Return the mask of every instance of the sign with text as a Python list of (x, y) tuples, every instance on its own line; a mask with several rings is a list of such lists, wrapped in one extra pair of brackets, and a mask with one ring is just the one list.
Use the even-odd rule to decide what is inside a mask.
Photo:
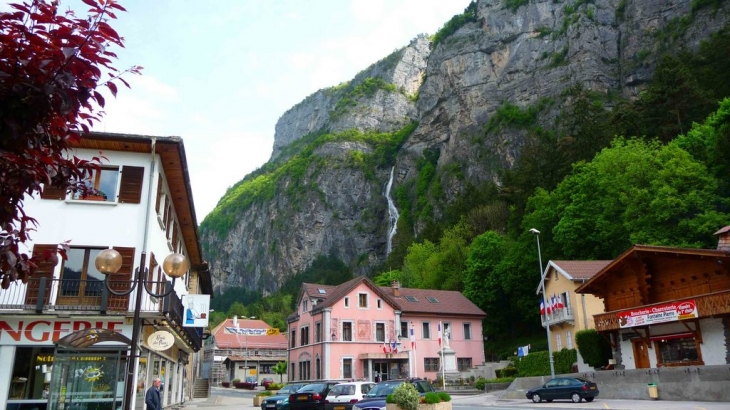
[(184, 320), (183, 327), (207, 327), (208, 325), (210, 306), (210, 295), (193, 294), (189, 294), (181, 297), (184, 310)]
[(635, 310), (624, 311), (618, 314), (620, 328), (626, 328), (656, 324), (681, 320), (698, 318), (697, 306), (694, 300), (683, 301), (661, 304)]
[(72, 333), (89, 329), (104, 329), (120, 333), (131, 338), (132, 325), (125, 325), (124, 320), (116, 319), (57, 319), (17, 318), (7, 317), (0, 321), (0, 345), (18, 345), (31, 344), (52, 345), (60, 339)]
[(163, 351), (168, 349), (174, 345), (175, 337), (169, 332), (164, 330), (160, 330), (153, 333), (148, 337), (147, 342), (148, 347), (153, 350), (158, 351)]

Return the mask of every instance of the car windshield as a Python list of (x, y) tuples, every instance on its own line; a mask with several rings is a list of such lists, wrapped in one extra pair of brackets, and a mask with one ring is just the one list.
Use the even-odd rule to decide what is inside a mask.
[(297, 391), (298, 389), (302, 387), (302, 385), (294, 385), (290, 384), (283, 387), (279, 390), (279, 394), (286, 393), (293, 393)]
[(319, 392), (325, 390), (327, 386), (326, 384), (310, 384), (301, 388), (298, 392)]
[(392, 383), (386, 382), (376, 384), (372, 389), (368, 392), (367, 397), (384, 397), (392, 393), (394, 389), (400, 385), (403, 382), (401, 381), (397, 382)]

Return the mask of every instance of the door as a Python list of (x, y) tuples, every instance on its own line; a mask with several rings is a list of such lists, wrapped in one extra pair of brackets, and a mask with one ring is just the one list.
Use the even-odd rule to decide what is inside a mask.
[(103, 293), (105, 276), (95, 268), (94, 261), (102, 249), (78, 248), (72, 248), (67, 251), (67, 259), (63, 264), (60, 287), (57, 304), (64, 305), (100, 306), (102, 293)]
[(648, 343), (644, 340), (639, 339), (637, 340), (632, 340), (635, 364), (635, 368), (638, 369), (650, 368), (650, 363), (648, 349)]
[(123, 351), (109, 352), (85, 350), (81, 351), (57, 351), (54, 356), (54, 361), (51, 372), (49, 410), (75, 409), (115, 409), (122, 406), (124, 390), (124, 369), (126, 362), (122, 355)]

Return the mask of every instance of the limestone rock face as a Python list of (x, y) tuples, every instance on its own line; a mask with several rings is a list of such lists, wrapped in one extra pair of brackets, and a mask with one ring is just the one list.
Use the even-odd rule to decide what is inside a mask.
[[(506, 102), (522, 107), (537, 105), (544, 98), (554, 102), (538, 120), (545, 125), (552, 124), (565, 100), (563, 90), (576, 85), (602, 93), (618, 93), (634, 99), (650, 79), (658, 56), (666, 45), (659, 34), (672, 32), (679, 18), (692, 15), (687, 29), (677, 34), (673, 46), (696, 50), (701, 42), (730, 21), (730, 1), (692, 12), (690, 0), (597, 0), (586, 2), (532, 0), (514, 10), (504, 8), (503, 0), (478, 0), (476, 21), (466, 24), (434, 46), (425, 35), (415, 38), (409, 45), (365, 69), (347, 84), (316, 92), (284, 113), (276, 125), (273, 161), (287, 159), (281, 154), (294, 142), (312, 133), (357, 129), (361, 131), (393, 131), (414, 120), (419, 124), (397, 154), (394, 190), (417, 177), (416, 163), (426, 150), (439, 152), (437, 167), (444, 198), (431, 199), (435, 218), (439, 218), (444, 207), (469, 185), (491, 180), (499, 184), (499, 170), (512, 167), (520, 156), (525, 135), (518, 130), (484, 134), (484, 128), (497, 109)], [(268, 292), (276, 291), (286, 278), (306, 268), (320, 255), (334, 254), (361, 274), (385, 260), (388, 212), (383, 192), (392, 163), (368, 176), (351, 163), (353, 152), (371, 153), (376, 147), (357, 142), (332, 142), (316, 148), (317, 161), (310, 163), (302, 179), (282, 178), (272, 198), (237, 210), (228, 234), (220, 236), (211, 230), (201, 229), (201, 237), (216, 288), (243, 286)], [(396, 87), (363, 94), (353, 93), (375, 77)], [(459, 177), (442, 171), (457, 164), (460, 170)], [(423, 221), (417, 221), (414, 233), (418, 233)], [(290, 194), (294, 185), (300, 188), (297, 195)]]

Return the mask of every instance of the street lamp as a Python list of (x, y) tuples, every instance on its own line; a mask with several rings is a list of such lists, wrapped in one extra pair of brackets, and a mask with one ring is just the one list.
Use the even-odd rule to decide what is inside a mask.
[[(246, 331), (245, 344), (245, 358), (244, 367), (246, 375), (246, 378), (248, 378), (249, 372), (247, 363), (248, 359), (248, 336), (249, 330), (247, 327)], [(254, 316), (253, 316), (246, 318), (252, 320), (257, 318)]]
[(551, 373), (551, 377), (555, 377), (554, 363), (552, 350), (551, 337), (550, 324), (549, 317), (547, 311), (547, 304), (545, 286), (545, 275), (547, 272), (547, 270), (543, 271), (543, 267), (541, 258), (541, 254), (539, 238), (540, 231), (532, 227), (530, 230), (531, 233), (536, 235), (538, 255), (540, 267), (541, 282), (540, 283), (542, 290), (542, 297), (546, 306), (544, 311), (545, 325), (547, 333), (547, 337), (549, 354), (549, 361)]
[[(161, 298), (168, 296), (174, 289), (175, 279), (183, 276), (188, 271), (190, 266), (188, 260), (184, 255), (175, 253), (168, 256), (163, 261), (162, 268), (166, 275), (172, 278), (172, 286), (163, 294), (152, 293), (146, 286), (146, 252), (142, 252), (139, 266), (135, 271), (135, 277), (129, 290), (123, 291), (116, 291), (110, 288), (109, 277), (117, 273), (122, 264), (122, 255), (114, 249), (106, 249), (101, 251), (95, 259), (95, 265), (98, 271), (106, 275), (104, 283), (108, 291), (114, 295), (121, 296), (128, 295), (137, 288), (143, 288), (150, 296)], [(123, 409), (131, 410), (131, 402), (134, 395), (134, 381), (136, 360), (138, 356), (138, 341), (140, 329), (140, 315), (142, 296), (141, 289), (137, 289), (135, 301), (131, 342), (127, 363), (127, 372), (125, 382), (125, 393), (123, 397)]]

